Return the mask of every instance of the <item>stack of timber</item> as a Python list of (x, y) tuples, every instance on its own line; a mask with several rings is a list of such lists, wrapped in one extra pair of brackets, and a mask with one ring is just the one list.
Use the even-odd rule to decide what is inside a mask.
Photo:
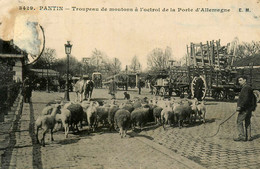
[(191, 43), (189, 47), (187, 44), (187, 64), (188, 66), (201, 67), (212, 67), (215, 69), (224, 69), (232, 67), (234, 55), (228, 54), (228, 45), (226, 46), (221, 46), (220, 44), (220, 40), (215, 41), (213, 40), (204, 44), (202, 42), (198, 43)]

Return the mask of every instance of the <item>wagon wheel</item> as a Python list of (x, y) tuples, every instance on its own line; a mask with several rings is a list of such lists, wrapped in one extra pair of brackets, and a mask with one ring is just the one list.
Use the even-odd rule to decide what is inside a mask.
[[(204, 99), (206, 95), (207, 87), (206, 81), (204, 77), (202, 76), (199, 77), (202, 79), (203, 83), (202, 91), (203, 95), (202, 94), (202, 99)], [(197, 79), (198, 78), (194, 77), (191, 83), (191, 93), (193, 98), (194, 98), (195, 88), (195, 87), (197, 83)]]
[(217, 99), (220, 100), (224, 100), (225, 98), (225, 92), (222, 90), (219, 91), (217, 97), (218, 95)]
[(254, 90), (253, 92), (255, 95), (258, 103), (260, 100), (260, 92), (258, 90)]
[(163, 96), (165, 95), (166, 91), (164, 87), (161, 87), (159, 91), (159, 94)]
[(212, 97), (217, 100), (224, 100), (225, 98), (225, 92), (223, 90), (219, 89), (216, 90), (216, 88), (213, 92)]
[(176, 91), (176, 96), (180, 96), (181, 94), (181, 92), (180, 91)]
[(235, 92), (233, 91), (229, 91), (228, 94), (228, 96), (227, 96), (230, 101), (231, 99), (231, 101), (235, 99)]

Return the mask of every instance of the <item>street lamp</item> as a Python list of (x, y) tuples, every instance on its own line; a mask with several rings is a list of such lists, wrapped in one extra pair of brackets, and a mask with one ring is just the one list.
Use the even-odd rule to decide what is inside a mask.
[(69, 56), (71, 52), (72, 44), (71, 46), (70, 41), (67, 41), (67, 44), (65, 44), (65, 52), (67, 55), (67, 64), (66, 79), (65, 93), (64, 100), (66, 101), (70, 101), (69, 94)]
[(50, 66), (48, 62), (46, 62), (47, 67), (46, 65), (47, 71), (47, 79), (46, 90), (49, 94), (50, 91), (49, 90), (49, 71), (48, 73)]
[(128, 79), (128, 66), (127, 64), (125, 69), (126, 77), (126, 91), (128, 91), (128, 82), (129, 84)]

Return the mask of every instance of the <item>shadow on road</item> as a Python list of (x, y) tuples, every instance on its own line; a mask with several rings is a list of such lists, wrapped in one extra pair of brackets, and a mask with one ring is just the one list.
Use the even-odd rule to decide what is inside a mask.
[(254, 140), (260, 138), (260, 134), (259, 134), (252, 136), (253, 141)]
[(57, 140), (57, 144), (59, 144), (64, 145), (77, 143), (80, 139), (81, 138), (66, 138), (66, 139), (58, 141)]
[(205, 124), (210, 123), (214, 123), (216, 120), (216, 118), (210, 118), (212, 119), (207, 119), (205, 120)]
[(150, 140), (154, 140), (154, 138), (146, 135), (135, 133), (137, 132), (132, 131), (128, 133), (127, 134), (131, 137), (142, 137)]

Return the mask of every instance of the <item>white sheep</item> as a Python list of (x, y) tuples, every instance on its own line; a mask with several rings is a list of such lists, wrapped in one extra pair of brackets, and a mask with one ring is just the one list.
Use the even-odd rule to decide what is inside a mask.
[[(70, 104), (67, 108), (71, 113), (71, 117), (70, 126), (72, 127), (73, 133), (75, 128), (76, 128), (76, 129), (79, 133), (78, 124), (80, 124), (81, 129), (82, 127), (82, 122), (84, 118), (85, 114), (85, 113), (82, 106), (80, 105), (82, 104), (77, 103), (75, 104), (74, 103)], [(65, 105), (64, 107), (66, 107)]]
[(90, 102), (90, 106), (87, 108), (86, 113), (88, 123), (89, 129), (92, 129), (94, 131), (97, 126), (97, 107), (100, 105), (96, 102)]
[(65, 138), (68, 138), (69, 128), (69, 126), (71, 122), (71, 112), (67, 109), (62, 108), (60, 111), (61, 111), (61, 114), (56, 114), (56, 121), (61, 121), (65, 131)]
[(121, 136), (121, 138), (126, 137), (127, 129), (130, 128), (131, 122), (131, 115), (129, 111), (128, 110), (120, 109), (116, 111), (114, 119), (116, 126), (118, 126), (120, 130), (119, 132)]
[(142, 131), (142, 127), (148, 122), (149, 116), (149, 112), (150, 108), (148, 107), (142, 107), (138, 108), (134, 109), (135, 110), (131, 112), (131, 119), (133, 130), (137, 124), (138, 125)]
[(52, 111), (53, 112), (49, 115), (45, 115), (41, 116), (38, 117), (35, 123), (36, 127), (36, 135), (37, 143), (39, 143), (38, 134), (39, 128), (41, 128), (45, 131), (43, 131), (43, 136), (41, 140), (43, 146), (45, 146), (45, 136), (48, 130), (50, 129), (51, 131), (51, 141), (54, 141), (53, 136), (53, 130), (56, 123), (56, 119), (55, 117), (58, 111), (60, 110), (61, 106), (58, 104), (56, 104)]
[(110, 107), (110, 105), (102, 105), (104, 106), (99, 106), (96, 108), (97, 112), (97, 124), (100, 123), (103, 125), (103, 128), (107, 122), (108, 124), (108, 115)]
[(205, 124), (206, 118), (205, 120), (206, 110), (205, 101), (202, 101), (201, 103), (197, 105), (198, 113), (199, 120), (201, 121), (201, 118)]
[(109, 127), (110, 131), (113, 129), (114, 129), (114, 117), (117, 110), (119, 110), (119, 106), (115, 104), (111, 104), (110, 109), (109, 107), (108, 118)]
[(192, 100), (191, 109), (192, 110), (191, 113), (191, 118), (190, 116), (191, 120), (190, 118), (191, 122), (196, 122), (196, 120), (198, 116), (198, 109), (197, 105), (198, 107), (198, 102), (197, 98), (196, 98)]
[(175, 119), (178, 123), (180, 129), (183, 125), (184, 120), (189, 120), (190, 122), (190, 118), (192, 111), (191, 107), (189, 102), (181, 103), (177, 103), (177, 102), (173, 104), (173, 108), (174, 116)]
[(163, 108), (161, 112), (161, 117), (163, 125), (164, 130), (165, 129), (165, 125), (167, 124), (172, 125), (174, 120), (174, 114), (173, 109), (171, 103), (172, 102), (167, 101), (166, 103), (165, 101), (165, 106)]
[(85, 121), (87, 124), (87, 117), (86, 112), (87, 110), (90, 105), (90, 101), (87, 101), (85, 100), (81, 102), (81, 106), (82, 106), (84, 112), (83, 121)]
[(47, 115), (51, 114), (52, 110), (54, 106), (53, 105), (49, 105), (45, 107), (44, 108), (41, 113), (41, 115)]

